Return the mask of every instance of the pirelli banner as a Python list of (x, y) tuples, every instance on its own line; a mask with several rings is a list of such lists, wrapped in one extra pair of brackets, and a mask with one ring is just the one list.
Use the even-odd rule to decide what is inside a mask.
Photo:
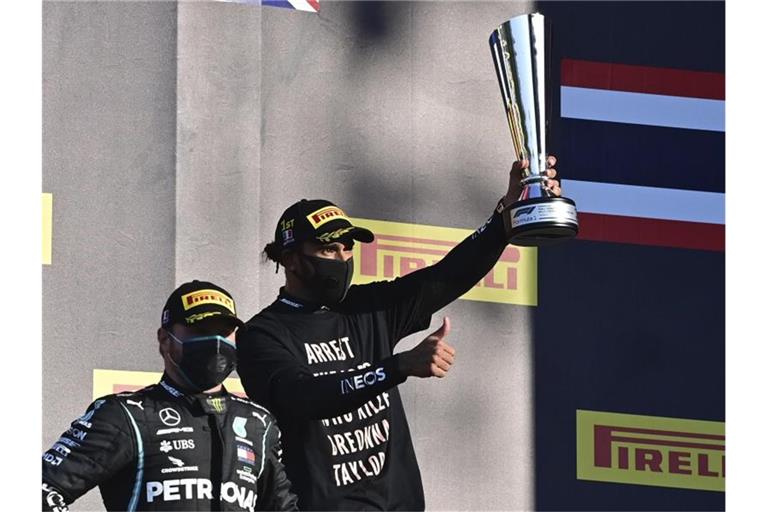
[[(360, 284), (396, 278), (433, 264), (440, 260), (456, 245), (471, 234), (473, 230), (357, 218), (352, 218), (352, 223), (370, 229), (376, 236), (372, 243), (354, 245), (355, 271), (353, 283)], [(537, 305), (537, 249), (532, 247), (519, 247), (508, 245), (496, 265), (475, 287), (463, 295), (460, 299), (530, 306)]]
[(578, 410), (576, 415), (577, 449), (577, 479), (586, 480), (714, 491), (725, 491), (725, 426), (723, 422), (719, 422)]

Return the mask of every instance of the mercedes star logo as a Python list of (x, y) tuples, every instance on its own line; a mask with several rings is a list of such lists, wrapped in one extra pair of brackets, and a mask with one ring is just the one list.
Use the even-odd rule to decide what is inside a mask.
[(170, 426), (175, 426), (179, 424), (181, 420), (180, 414), (172, 408), (166, 408), (159, 411), (159, 416), (161, 420), (165, 425)]

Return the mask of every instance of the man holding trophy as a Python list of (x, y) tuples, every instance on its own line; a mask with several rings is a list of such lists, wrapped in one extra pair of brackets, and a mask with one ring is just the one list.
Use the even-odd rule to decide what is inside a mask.
[(575, 236), (578, 228), (574, 203), (562, 197), (554, 168), (555, 158), (544, 153), (543, 97), (543, 78), (532, 79), (544, 68), (536, 68), (544, 34), (534, 34), (541, 18), (522, 16), (505, 23), (490, 36), (492, 49), (515, 146), (516, 159), (509, 174), (508, 188), (487, 221), (436, 264), (391, 281), (350, 286), (353, 272), (352, 249), (355, 241), (369, 243), (374, 237), (371, 231), (353, 225), (341, 209), (326, 200), (302, 200), (287, 208), (277, 223), (274, 240), (265, 246), (266, 257), (284, 267), (286, 279), (275, 302), (253, 317), (237, 334), (238, 371), (248, 396), (274, 412), (283, 434), (283, 462), (302, 510), (423, 510), (425, 506), (422, 483), (403, 406), (396, 386), (410, 377), (443, 377), (453, 364), (455, 352), (444, 340), (451, 327), (446, 318), (442, 326), (411, 350), (393, 355), (396, 344), (403, 338), (429, 326), (432, 314), (461, 296), (492, 269), (507, 244), (542, 245)]

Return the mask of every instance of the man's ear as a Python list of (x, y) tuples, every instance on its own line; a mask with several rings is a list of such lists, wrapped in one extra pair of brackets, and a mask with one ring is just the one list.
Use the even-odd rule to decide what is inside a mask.
[(167, 330), (161, 327), (157, 329), (158, 348), (160, 355), (164, 356), (167, 350), (167, 346), (170, 341), (168, 335)]
[(296, 251), (290, 250), (284, 250), (281, 255), (281, 263), (287, 271), (294, 272), (298, 267), (298, 255)]

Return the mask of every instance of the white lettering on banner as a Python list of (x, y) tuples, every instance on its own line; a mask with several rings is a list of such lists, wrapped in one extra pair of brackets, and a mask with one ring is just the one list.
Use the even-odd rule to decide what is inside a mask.
[(341, 393), (346, 394), (354, 390), (358, 390), (373, 385), (386, 379), (386, 374), (384, 368), (380, 367), (368, 372), (364, 374), (355, 376), (351, 378), (345, 378), (341, 380)]
[(358, 460), (337, 464), (333, 464), (334, 475), (337, 486), (342, 486), (350, 484), (368, 477), (373, 477), (379, 475), (384, 467), (385, 455), (384, 450), (372, 455), (366, 460)]
[(305, 347), (308, 364), (314, 364), (322, 362), (344, 361), (348, 359), (353, 359), (354, 355), (351, 349), (348, 337), (343, 337), (338, 340), (334, 339), (327, 342), (311, 343), (304, 343)]
[[(212, 499), (212, 483), (207, 479), (188, 478), (161, 481), (151, 481), (146, 483), (146, 503), (151, 503), (162, 496), (162, 501), (178, 501), (182, 499), (189, 500)], [(236, 503), (239, 507), (254, 512), (257, 496), (254, 490), (241, 487), (233, 482), (223, 482), (221, 486), (221, 498), (225, 501), (232, 504)]]
[(350, 432), (346, 432), (339, 434), (326, 434), (331, 446), (333, 456), (350, 454), (356, 452), (373, 448), (389, 440), (389, 423), (387, 419), (384, 419), (380, 422), (372, 425), (368, 425)]

